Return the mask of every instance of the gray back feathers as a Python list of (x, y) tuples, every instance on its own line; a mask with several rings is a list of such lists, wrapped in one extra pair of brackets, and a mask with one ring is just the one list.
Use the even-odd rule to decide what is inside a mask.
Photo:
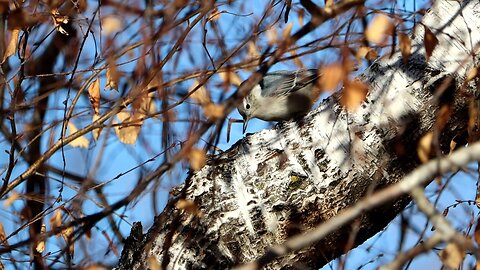
[(287, 71), (281, 71), (273, 72), (266, 74), (259, 84), (260, 84), (262, 91), (262, 96), (272, 96), (287, 95), (291, 93), (299, 90), (307, 86), (316, 82), (319, 76), (318, 74), (318, 70), (314, 69), (307, 69), (309, 70)]

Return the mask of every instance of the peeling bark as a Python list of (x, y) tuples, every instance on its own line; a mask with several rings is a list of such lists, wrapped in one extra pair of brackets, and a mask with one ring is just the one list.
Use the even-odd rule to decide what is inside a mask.
[[(463, 82), (466, 74), (479, 59), (470, 52), (477, 50), (480, 36), (480, 3), (476, 1), (437, 1), (432, 9), (425, 16), (421, 25), (417, 25), (412, 43), (412, 54), (405, 64), (399, 51), (389, 59), (379, 59), (359, 78), (370, 86), (367, 101), (355, 112), (347, 112), (339, 104), (339, 93), (323, 101), (319, 107), (300, 120), (283, 123), (272, 129), (248, 135), (222, 154), (211, 157), (207, 166), (189, 177), (179, 193), (172, 199), (139, 245), (125, 245), (119, 269), (144, 269), (148, 267), (147, 258), (153, 256), (165, 269), (224, 269), (254, 260), (262, 255), (268, 247), (281, 243), (289, 237), (314, 227), (378, 189), (397, 181), (420, 164), (416, 152), (418, 140), (427, 132), (435, 130), (440, 154), (448, 153), (450, 140), (465, 135), (467, 126), (469, 97), (476, 96), (473, 83), (465, 88)], [(384, 228), (411, 201), (407, 196), (365, 214), (355, 223), (346, 225), (312, 246), (265, 265), (269, 269), (289, 269), (299, 265), (311, 268), (318, 268), (369, 238)], [(424, 24), (436, 35), (439, 42), (427, 62), (423, 38), (425, 30)], [(175, 208), (175, 203), (179, 198), (194, 201), (202, 214), (197, 215)], [(438, 108), (443, 105), (451, 106), (452, 114), (440, 133), (437, 118)], [(352, 231), (357, 233), (353, 244), (347, 244)]]

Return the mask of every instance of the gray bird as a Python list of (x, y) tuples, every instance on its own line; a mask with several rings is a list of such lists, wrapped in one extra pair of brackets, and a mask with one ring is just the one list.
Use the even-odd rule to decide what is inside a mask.
[(244, 121), (243, 126), (243, 134), (245, 132), (248, 122), (251, 118), (258, 118), (267, 121), (284, 121), (306, 114), (319, 96), (320, 92), (316, 84), (319, 77), (317, 69), (309, 69), (308, 70), (286, 71), (279, 71), (267, 73), (259, 83), (253, 87), (250, 93), (244, 98), (242, 104), (236, 108), (242, 116)]

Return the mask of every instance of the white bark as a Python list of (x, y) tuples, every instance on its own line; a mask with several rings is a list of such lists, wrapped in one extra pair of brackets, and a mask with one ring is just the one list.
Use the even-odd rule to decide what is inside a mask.
[[(202, 215), (195, 215), (176, 209), (173, 200), (140, 244), (130, 250), (127, 243), (120, 265), (120, 269), (143, 269), (148, 266), (147, 258), (152, 256), (160, 263), (165, 261), (164, 255), (168, 247), (169, 260), (168, 269), (227, 268), (256, 259), (270, 246), (281, 243), (290, 236), (316, 226), (323, 221), (333, 217), (341, 210), (353, 204), (374, 189), (398, 181), (407, 173), (419, 165), (416, 155), (417, 140), (434, 126), (438, 104), (433, 94), (447, 78), (455, 79), (445, 92), (455, 96), (452, 116), (439, 138), (441, 149), (448, 150), (449, 143), (454, 136), (465, 131), (468, 117), (467, 99), (458, 90), (468, 72), (478, 59), (476, 55), (480, 36), (480, 2), (446, 1), (437, 1), (421, 22), (430, 28), (439, 41), (430, 59), (426, 62), (424, 44), (424, 26), (417, 25), (412, 46), (412, 55), (407, 63), (403, 63), (400, 53), (396, 53), (391, 59), (380, 59), (365, 72), (362, 80), (370, 85), (368, 100), (354, 113), (349, 113), (340, 107), (337, 96), (330, 97), (302, 120), (285, 123), (278, 128), (249, 135), (223, 154), (211, 158), (210, 163), (186, 182), (188, 186), (185, 197), (198, 205)], [(269, 264), (269, 268), (289, 267), (296, 264), (317, 268), (343, 253), (352, 226), (348, 224), (315, 245)], [(410, 199), (403, 198), (363, 215), (354, 245), (360, 244), (380, 230), (399, 213)], [(172, 234), (172, 244), (165, 244)]]

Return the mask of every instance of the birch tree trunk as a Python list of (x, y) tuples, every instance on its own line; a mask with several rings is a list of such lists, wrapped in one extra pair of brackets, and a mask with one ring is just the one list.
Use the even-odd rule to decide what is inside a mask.
[[(144, 269), (156, 262), (167, 269), (225, 269), (257, 259), (271, 246), (282, 243), (291, 236), (299, 234), (336, 216), (341, 210), (353, 205), (362, 198), (385, 186), (396, 182), (421, 164), (417, 155), (418, 142), (425, 134), (432, 132), (434, 146), (438, 146), (435, 155), (449, 154), (452, 138), (461, 143), (466, 136), (469, 100), (477, 95), (475, 82), (465, 83), (465, 76), (478, 61), (477, 53), (480, 35), (480, 3), (476, 1), (437, 1), (415, 30), (412, 39), (411, 55), (406, 62), (399, 51), (377, 61), (359, 78), (370, 87), (367, 99), (355, 112), (349, 112), (340, 105), (341, 94), (335, 94), (323, 101), (319, 107), (300, 120), (284, 123), (275, 128), (248, 135), (222, 154), (210, 157), (208, 164), (201, 170), (190, 175), (146, 234), (142, 235), (141, 226), (136, 223), (124, 249), (118, 269)], [(406, 195), (371, 211), (364, 212), (356, 222), (336, 228), (331, 234), (305, 249), (298, 250), (265, 265), (266, 269), (289, 269), (299, 265), (318, 268), (369, 238), (384, 228), (411, 200)], [(435, 46), (431, 56), (427, 57), (431, 46)]]

